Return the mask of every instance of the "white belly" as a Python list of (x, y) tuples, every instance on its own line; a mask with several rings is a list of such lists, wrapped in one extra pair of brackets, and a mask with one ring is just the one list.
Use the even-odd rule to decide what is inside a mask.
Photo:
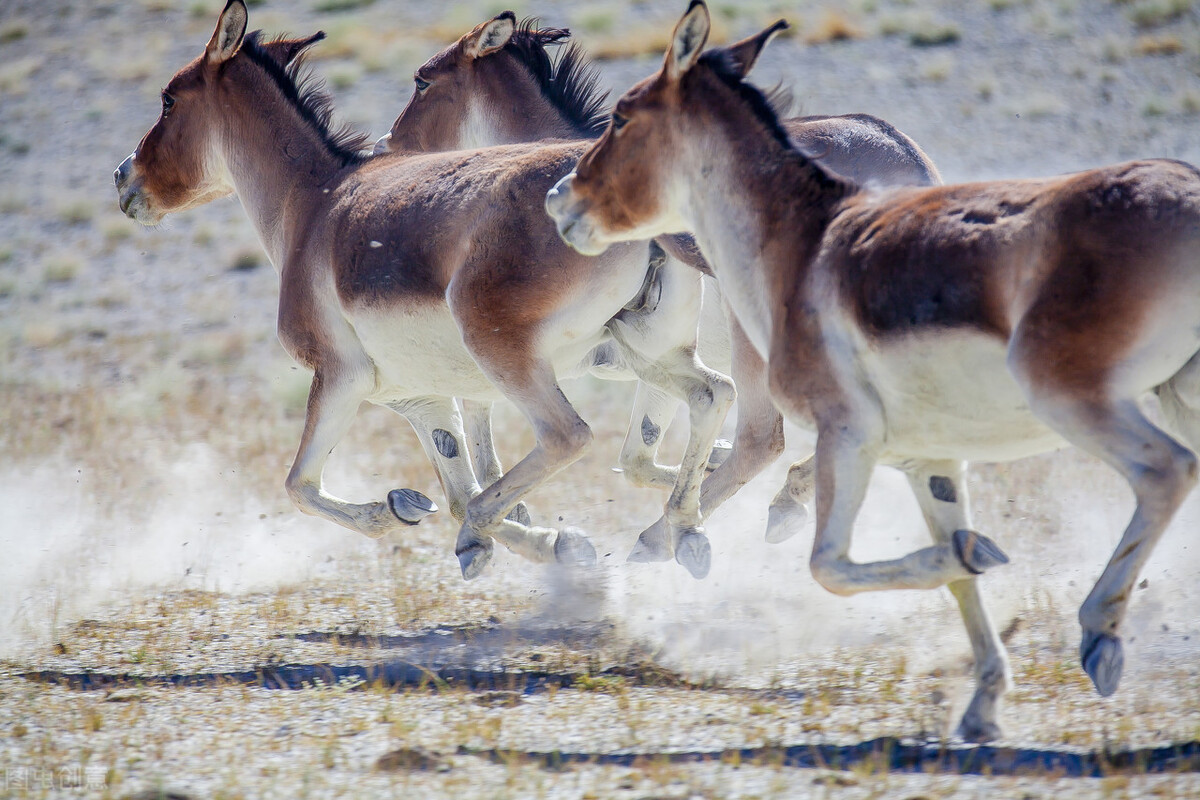
[(351, 320), (363, 348), (375, 367), (378, 390), (370, 399), (376, 403), (428, 395), (453, 396), (495, 400), (501, 396), (483, 374), (465, 347), (458, 326), (444, 302), (417, 309), (364, 309), (355, 312)]
[(970, 332), (950, 332), (935, 336), (911, 337), (888, 342), (862, 353), (862, 365), (883, 406), (886, 422), (885, 462), (917, 458), (941, 458), (976, 461), (1007, 461), (1066, 446), (1066, 442), (1033, 415), (1020, 389), (1005, 364), (1006, 350), (1002, 340)]

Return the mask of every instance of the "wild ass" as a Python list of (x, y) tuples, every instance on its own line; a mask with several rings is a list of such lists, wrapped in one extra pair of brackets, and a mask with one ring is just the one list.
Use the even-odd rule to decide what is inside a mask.
[[(695, 0), (677, 26), (662, 68), (621, 97), (607, 132), (546, 198), (563, 238), (582, 252), (598, 253), (619, 240), (693, 230), (744, 330), (769, 365), (771, 396), (789, 418), (816, 428), (817, 529), (810, 566), (819, 583), (835, 593), (948, 586), (958, 601), (975, 652), (978, 687), (959, 728), (965, 738), (982, 741), (997, 736), (996, 706), (1011, 680), (1007, 657), (979, 598), (975, 577), (1007, 559), (994, 543), (971, 530), (963, 460), (1009, 460), (1072, 443), (1102, 458), (1126, 477), (1138, 504), (1118, 548), (1080, 610), (1082, 664), (1102, 696), (1116, 691), (1124, 664), (1118, 632), (1135, 579), (1176, 509), (1196, 482), (1200, 420), (1200, 170), (1178, 161), (1138, 161), (1056, 178), (877, 192), (863, 189), (826, 169), (791, 144), (762, 93), (744, 81), (748, 62), (723, 48), (701, 54), (710, 26), (706, 7)], [(857, 564), (848, 557), (853, 523), (877, 461), (906, 471), (937, 544), (898, 559)], [(1146, 419), (1138, 400), (1156, 393), (1166, 418), (1191, 449)]]
[[(314, 371), (303, 437), (285, 486), (298, 508), (376, 538), (420, 518), (408, 492), (392, 492), (386, 501), (354, 505), (325, 492), (321, 481), (324, 463), (364, 400), (388, 406), (412, 420), (463, 524), (455, 547), (465, 578), (476, 577), (491, 558), (493, 538), (525, 557), (541, 561), (592, 561), (595, 552), (581, 533), (528, 527), (504, 518), (524, 494), (578, 458), (591, 440), (590, 430), (558, 388), (556, 371), (571, 368), (607, 334), (605, 325), (642, 286), (648, 257), (647, 243), (622, 246), (600, 259), (581, 256), (559, 240), (540, 206), (545, 193), (579, 156), (573, 147), (512, 146), (483, 152), (361, 157), (362, 136), (330, 132), (328, 100), (297, 83), (301, 52), (322, 36), (264, 42), (257, 33), (246, 35), (247, 12), (242, 0), (229, 0), (204, 53), (173, 76), (162, 96), (162, 114), (115, 176), (122, 210), (138, 222), (155, 225), (163, 216), (236, 191), (280, 275), (279, 337), (291, 356)], [(642, 376), (689, 400), (693, 433), (665, 512), (673, 529), (699, 530), (698, 490), (709, 448), (734, 394), (730, 380), (702, 367), (691, 353), (652, 358), (631, 350), (625, 354)], [(451, 397), (488, 400), (508, 397), (531, 422), (537, 437), (535, 449), (481, 494), (467, 462), (462, 423)]]
[[(376, 152), (425, 152), (466, 149), (549, 139), (574, 140), (582, 153), (607, 127), (606, 96), (597, 90), (598, 76), (577, 44), (569, 44), (554, 60), (546, 47), (563, 43), (571, 34), (563, 28), (536, 29), (532, 21), (517, 22), (514, 12), (506, 11), (478, 25), (415, 70), (413, 95), (386, 135), (376, 143)], [(666, 349), (694, 347), (699, 316), (699, 351), (704, 364), (731, 374), (738, 388), (738, 423), (734, 450), (701, 485), (701, 509), (707, 515), (772, 462), (783, 449), (782, 417), (769, 399), (765, 366), (734, 320), (726, 322), (714, 281), (701, 279), (709, 270), (689, 237), (664, 237), (660, 240), (668, 255), (634, 302), (620, 312), (613, 324), (638, 327)], [(783, 127), (797, 145), (820, 153), (824, 165), (861, 183), (876, 185), (928, 185), (941, 183), (937, 168), (914, 141), (884, 121), (865, 114), (838, 116), (807, 116), (786, 120)], [(672, 422), (678, 400), (644, 383), (638, 386), (630, 426), (620, 453), (619, 466), (636, 485), (672, 485), (674, 472), (655, 464), (661, 433)], [(661, 524), (642, 534), (630, 560), (669, 560), (674, 555), (699, 578), (709, 569), (709, 551), (695, 538), (691, 549), (675, 553), (675, 543)], [(611, 341), (595, 349), (584, 361), (599, 378), (636, 380)], [(768, 541), (783, 541), (803, 526), (804, 503), (794, 500), (795, 514), (773, 514)], [(729, 51), (751, 61), (759, 55), (766, 32), (732, 45)], [(486, 409), (475, 420), (475, 430), (486, 431)], [(479, 433), (478, 441), (491, 441), (490, 433)]]

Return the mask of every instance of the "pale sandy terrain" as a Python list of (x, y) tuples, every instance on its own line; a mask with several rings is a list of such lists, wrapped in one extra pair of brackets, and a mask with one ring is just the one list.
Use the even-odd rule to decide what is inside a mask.
[[(1133, 504), (1125, 485), (1104, 467), (1072, 451), (972, 473), (977, 523), (1013, 557), (982, 584), (1009, 644), (1016, 686), (1004, 711), (1005, 738), (966, 771), (949, 759), (901, 769), (905, 744), (946, 743), (970, 692), (968, 645), (947, 591), (836, 598), (817, 588), (807, 570), (811, 530), (779, 546), (762, 541), (767, 505), (787, 466), (784, 458), (710, 520), (714, 573), (698, 583), (676, 565), (624, 565), (635, 535), (658, 515), (663, 496), (630, 488), (612, 471), (633, 386), (582, 381), (567, 387), (598, 435), (589, 455), (529, 500), (535, 518), (587, 530), (602, 557), (596, 570), (567, 574), (501, 554), (482, 580), (464, 584), (451, 550), (456, 527), (445, 512), (390, 540), (371, 542), (295, 512), (281, 487), (299, 432), (308, 377), (289, 362), (274, 338), (277, 280), (237, 202), (223, 201), (140, 230), (118, 213), (110, 173), (156, 117), (159, 89), (208, 39), (220, 2), (77, 3), (0, 0), (0, 453), (0, 797), (127, 797), (167, 789), (191, 798), (408, 797), (718, 798), (1200, 797), (1199, 760), (1165, 762), (1162, 774), (1086, 761), (1101, 752), (1140, 752), (1200, 741), (1200, 494), (1192, 497), (1152, 558), (1125, 625), (1128, 665), (1120, 693), (1101, 701), (1078, 666), (1075, 611), (1116, 542)], [(789, 84), (803, 112), (870, 112), (887, 118), (922, 144), (951, 181), (1057, 173), (1145, 155), (1200, 161), (1200, 10), (1183, 0), (923, 2), (856, 1), (835, 12), (818, 3), (714, 3), (720, 31), (738, 37), (782, 15), (796, 23), (796, 36), (773, 43), (757, 71), (761, 85)], [(412, 69), (453, 37), (505, 7), (491, 3), (346, 2), (255, 3), (250, 22), (270, 32), (328, 30), (313, 67), (328, 79), (341, 117), (381, 135), (409, 96)], [(558, 3), (513, 3), (516, 12), (571, 26), (602, 61), (602, 83), (618, 91), (651, 71), (681, 3)], [(403, 420), (371, 407), (332, 456), (326, 479), (340, 494), (364, 500), (407, 485), (443, 500), (435, 478)], [(900, 475), (880, 470), (860, 520), (855, 555), (889, 556), (923, 544), (922, 521)], [(501, 452), (510, 463), (531, 446), (524, 420), (500, 407)], [(140, 676), (114, 684), (31, 680), (40, 673)], [(789, 456), (805, 453), (806, 436), (790, 429)], [(1008, 776), (1011, 757), (1042, 766)], [(262, 688), (292, 675), (305, 688)], [(556, 765), (552, 752), (576, 754), (581, 762)]]

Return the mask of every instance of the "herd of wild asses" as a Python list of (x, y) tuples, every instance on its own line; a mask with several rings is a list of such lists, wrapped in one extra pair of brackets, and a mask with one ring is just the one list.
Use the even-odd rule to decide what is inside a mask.
[[(769, 540), (794, 535), (816, 505), (811, 574), (832, 593), (947, 587), (958, 602), (974, 653), (976, 689), (957, 731), (969, 742), (996, 739), (999, 702), (1012, 682), (1006, 651), (981, 599), (976, 576), (1009, 560), (995, 542), (972, 529), (965, 480), (966, 462), (1009, 460), (1073, 444), (1102, 459), (1128, 480), (1138, 502), (1117, 549), (1080, 610), (1082, 665), (1102, 696), (1116, 691), (1124, 663), (1119, 628), (1138, 574), (1196, 478), (1200, 433), (1200, 170), (1176, 160), (1135, 161), (1060, 177), (946, 186), (917, 143), (884, 121), (865, 114), (781, 119), (771, 99), (746, 79), (763, 49), (786, 21), (729, 46), (706, 48), (711, 22), (703, 0), (693, 0), (676, 26), (661, 66), (605, 110), (592, 67), (574, 44), (551, 57), (568, 32), (519, 22), (510, 11), (483, 22), (416, 70), (413, 97), (381, 140), (330, 127), (330, 101), (303, 79), (302, 54), (324, 36), (270, 39), (248, 29), (245, 3), (229, 0), (205, 49), (165, 85), (160, 116), (114, 175), (122, 212), (142, 225), (236, 192), (280, 276), (278, 334), (289, 355), (313, 372), (303, 433), (285, 488), (298, 509), (375, 538), (417, 523), (437, 507), (418, 491), (398, 488), (376, 503), (350, 503), (325, 490), (322, 468), (364, 401), (388, 406), (410, 420), (461, 527), (454, 549), (466, 579), (481, 575), (497, 542), (533, 561), (591, 564), (596, 554), (583, 532), (533, 525), (521, 498), (581, 456), (593, 433), (558, 387), (560, 379), (583, 373), (641, 382), (621, 462), (635, 483), (671, 489), (662, 517), (641, 533), (630, 560), (676, 560), (701, 578), (712, 560), (702, 520), (782, 452), (784, 418), (816, 432), (815, 454), (793, 466), (770, 511)], [(859, 563), (849, 557), (854, 520), (878, 462), (906, 473), (934, 542), (899, 559)], [(491, 404), (500, 397), (514, 403), (536, 432), (534, 449), (505, 472), (492, 445)], [(677, 467), (657, 463), (657, 445), (680, 400), (688, 406), (689, 442)], [(737, 384), (739, 415), (733, 448), (714, 446)], [(1155, 396), (1170, 433), (1146, 416), (1140, 401)], [(705, 349), (732, 378), (699, 361), (696, 340), (712, 341)]]

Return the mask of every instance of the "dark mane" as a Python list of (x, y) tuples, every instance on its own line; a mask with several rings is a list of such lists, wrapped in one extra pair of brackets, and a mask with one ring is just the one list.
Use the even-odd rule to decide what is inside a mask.
[[(332, 99), (324, 90), (324, 83), (305, 68), (303, 55), (298, 55), (286, 66), (281, 65), (268, 51), (261, 41), (263, 31), (257, 30), (246, 35), (239, 51), (260, 67), (273, 78), (282, 93), (292, 104), (303, 118), (319, 135), (330, 152), (345, 166), (360, 163), (365, 160), (361, 153), (369, 143), (369, 135), (345, 125), (335, 130), (331, 129), (333, 110)], [(266, 45), (286, 39), (281, 36)]]
[(555, 60), (550, 58), (545, 45), (559, 43), (570, 35), (566, 29), (537, 29), (537, 19), (522, 20), (503, 49), (526, 66), (546, 97), (586, 136), (597, 137), (605, 130), (608, 120), (606, 108), (607, 92), (600, 94), (598, 87), (598, 72), (588, 61), (582, 49), (573, 43), (566, 47)]
[(772, 92), (773, 98), (769, 98), (760, 89), (745, 81), (732, 56), (723, 49), (718, 48), (709, 50), (700, 56), (699, 63), (704, 64), (731, 89), (740, 96), (759, 120), (779, 143), (789, 150), (796, 150), (780, 120), (780, 109), (774, 105), (773, 100), (778, 101), (786, 98), (790, 101), (790, 95), (778, 89)]

